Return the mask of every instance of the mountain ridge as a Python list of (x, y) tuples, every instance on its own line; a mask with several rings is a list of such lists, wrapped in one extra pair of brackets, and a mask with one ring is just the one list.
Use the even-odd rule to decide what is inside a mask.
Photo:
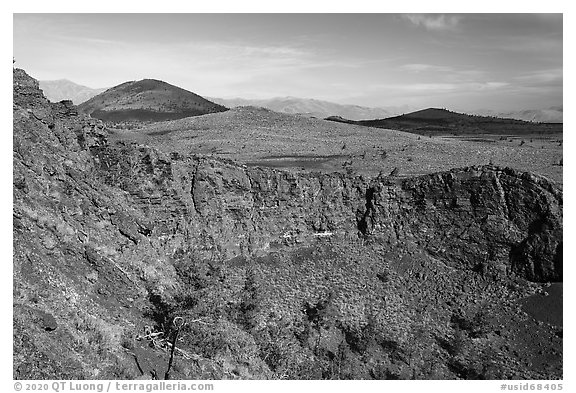
[[(250, 99), (238, 97), (231, 98), (203, 97), (208, 100), (229, 108), (241, 106), (258, 106), (284, 113), (299, 114), (320, 118), (325, 118), (331, 116), (339, 116), (349, 120), (362, 120), (379, 119), (398, 115), (416, 109), (406, 105), (383, 107), (371, 107), (354, 104), (342, 104), (324, 100), (291, 96), (279, 96), (265, 99)], [(48, 99), (54, 102), (65, 100), (71, 100), (74, 104), (78, 105), (103, 92), (109, 88), (91, 88), (65, 79), (39, 81), (41, 88)], [(507, 118), (534, 122), (563, 123), (563, 105), (540, 109), (526, 109), (505, 111), (482, 109), (464, 112), (477, 115)]]
[(295, 114), (299, 114), (312, 117), (323, 118), (330, 116), (340, 116), (354, 120), (361, 120), (369, 118), (386, 117), (400, 113), (407, 108), (401, 107), (391, 107), (387, 108), (369, 107), (352, 104), (341, 104), (333, 102), (311, 98), (305, 98), (289, 96), (283, 96), (266, 99), (222, 98), (210, 97), (211, 100), (227, 107), (252, 106), (257, 106), (283, 113)]
[(481, 110), (472, 112), (472, 114), (476, 114), (486, 116), (493, 116), (505, 118), (509, 118), (539, 123), (563, 123), (563, 105), (540, 109), (527, 109), (512, 111)]

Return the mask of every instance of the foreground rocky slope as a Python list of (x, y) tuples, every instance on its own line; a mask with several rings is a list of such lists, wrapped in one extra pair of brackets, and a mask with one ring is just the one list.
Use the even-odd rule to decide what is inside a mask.
[(540, 324), (521, 311), (516, 301), (542, 288), (532, 282), (562, 281), (562, 192), (546, 178), (490, 166), (467, 168), (409, 179), (352, 177), (341, 174), (299, 174), (242, 166), (230, 161), (175, 153), (169, 154), (127, 141), (111, 142), (102, 122), (79, 115), (71, 102), (49, 103), (38, 89), (37, 82), (20, 70), (14, 70), (14, 378), (108, 378), (163, 377), (167, 366), (166, 338), (174, 333), (173, 319), (178, 315), (186, 320), (171, 378), (561, 378), (561, 326)]

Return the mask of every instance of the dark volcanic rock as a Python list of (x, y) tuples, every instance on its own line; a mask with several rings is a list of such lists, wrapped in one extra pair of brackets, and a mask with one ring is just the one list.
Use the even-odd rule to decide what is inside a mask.
[(508, 169), (486, 166), (458, 169), (443, 173), (404, 180), (400, 186), (377, 183), (366, 193), (369, 197), (368, 209), (359, 226), (365, 234), (382, 237), (390, 241), (400, 242), (410, 240), (422, 245), (429, 253), (441, 258), (456, 267), (472, 268), (480, 263), (512, 270), (531, 281), (562, 281), (561, 259), (562, 227), (562, 193), (552, 183), (541, 177)]
[(58, 326), (58, 325), (54, 316), (49, 313), (45, 312), (39, 311), (40, 316), (41, 316), (43, 328), (47, 331), (51, 331), (55, 330)]

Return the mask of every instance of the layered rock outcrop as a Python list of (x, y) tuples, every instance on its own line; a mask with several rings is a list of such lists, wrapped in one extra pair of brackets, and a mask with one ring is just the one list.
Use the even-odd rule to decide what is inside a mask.
[[(402, 247), (405, 242), (416, 244), (454, 267), (483, 270), (491, 266), (506, 271), (513, 271), (532, 281), (562, 281), (562, 192), (546, 179), (531, 174), (489, 166), (458, 169), (443, 173), (402, 180), (384, 177), (371, 180), (339, 174), (314, 174), (298, 175), (269, 169), (251, 168), (212, 158), (164, 156), (149, 148), (116, 150), (109, 147), (96, 153), (100, 163), (100, 171), (110, 185), (117, 179), (126, 179), (121, 187), (129, 193), (151, 223), (150, 236), (161, 237), (167, 241), (186, 234), (181, 241), (191, 246), (207, 258), (214, 253), (225, 259), (241, 256), (260, 255), (274, 249), (309, 243), (318, 236), (359, 236), (379, 238), (394, 247)], [(130, 168), (121, 162), (127, 158), (135, 164)]]
[(426, 251), (456, 267), (477, 269), (483, 271), (491, 266), (514, 272), (532, 281), (562, 281), (562, 192), (546, 179), (532, 174), (519, 172), (512, 169), (484, 166), (466, 168), (405, 180), (399, 186), (378, 182), (369, 189), (370, 196), (367, 211), (361, 225), (367, 235), (379, 236), (397, 242), (412, 241), (422, 246)]

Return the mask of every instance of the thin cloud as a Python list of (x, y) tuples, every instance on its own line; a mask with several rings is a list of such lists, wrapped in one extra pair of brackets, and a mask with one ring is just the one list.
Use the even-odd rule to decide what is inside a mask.
[(454, 30), (460, 24), (461, 16), (454, 15), (440, 14), (406, 14), (401, 16), (406, 20), (417, 26), (420, 26), (433, 31)]
[(480, 83), (492, 78), (487, 71), (480, 69), (461, 69), (456, 67), (443, 65), (438, 65), (418, 63), (412, 63), (399, 66), (400, 71), (416, 74), (420, 77), (434, 78), (435, 83), (448, 83), (452, 84), (475, 83)]
[(480, 85), (480, 88), (483, 89), (497, 89), (510, 86), (510, 83), (506, 82), (485, 82), (485, 83)]
[(515, 78), (518, 81), (529, 84), (538, 85), (543, 84), (547, 84), (562, 83), (563, 79), (563, 70), (560, 68), (556, 68), (552, 69), (539, 70), (530, 72), (526, 72), (519, 76)]
[(449, 83), (422, 83), (400, 84), (386, 84), (375, 86), (378, 90), (383, 90), (405, 92), (409, 92), (413, 94), (430, 94), (453, 93), (464, 92), (471, 93), (478, 91), (496, 90), (505, 88), (510, 86), (510, 83), (501, 81), (488, 81), (486, 82)]
[(423, 64), (415, 63), (413, 64), (406, 64), (400, 67), (403, 70), (419, 73), (422, 72), (449, 72), (454, 71), (454, 68), (446, 66), (442, 66), (427, 64)]
[(404, 90), (414, 92), (428, 92), (433, 91), (437, 92), (448, 91), (453, 91), (458, 89), (459, 85), (450, 83), (418, 83), (416, 84), (408, 84), (401, 86), (395, 87), (399, 90)]

